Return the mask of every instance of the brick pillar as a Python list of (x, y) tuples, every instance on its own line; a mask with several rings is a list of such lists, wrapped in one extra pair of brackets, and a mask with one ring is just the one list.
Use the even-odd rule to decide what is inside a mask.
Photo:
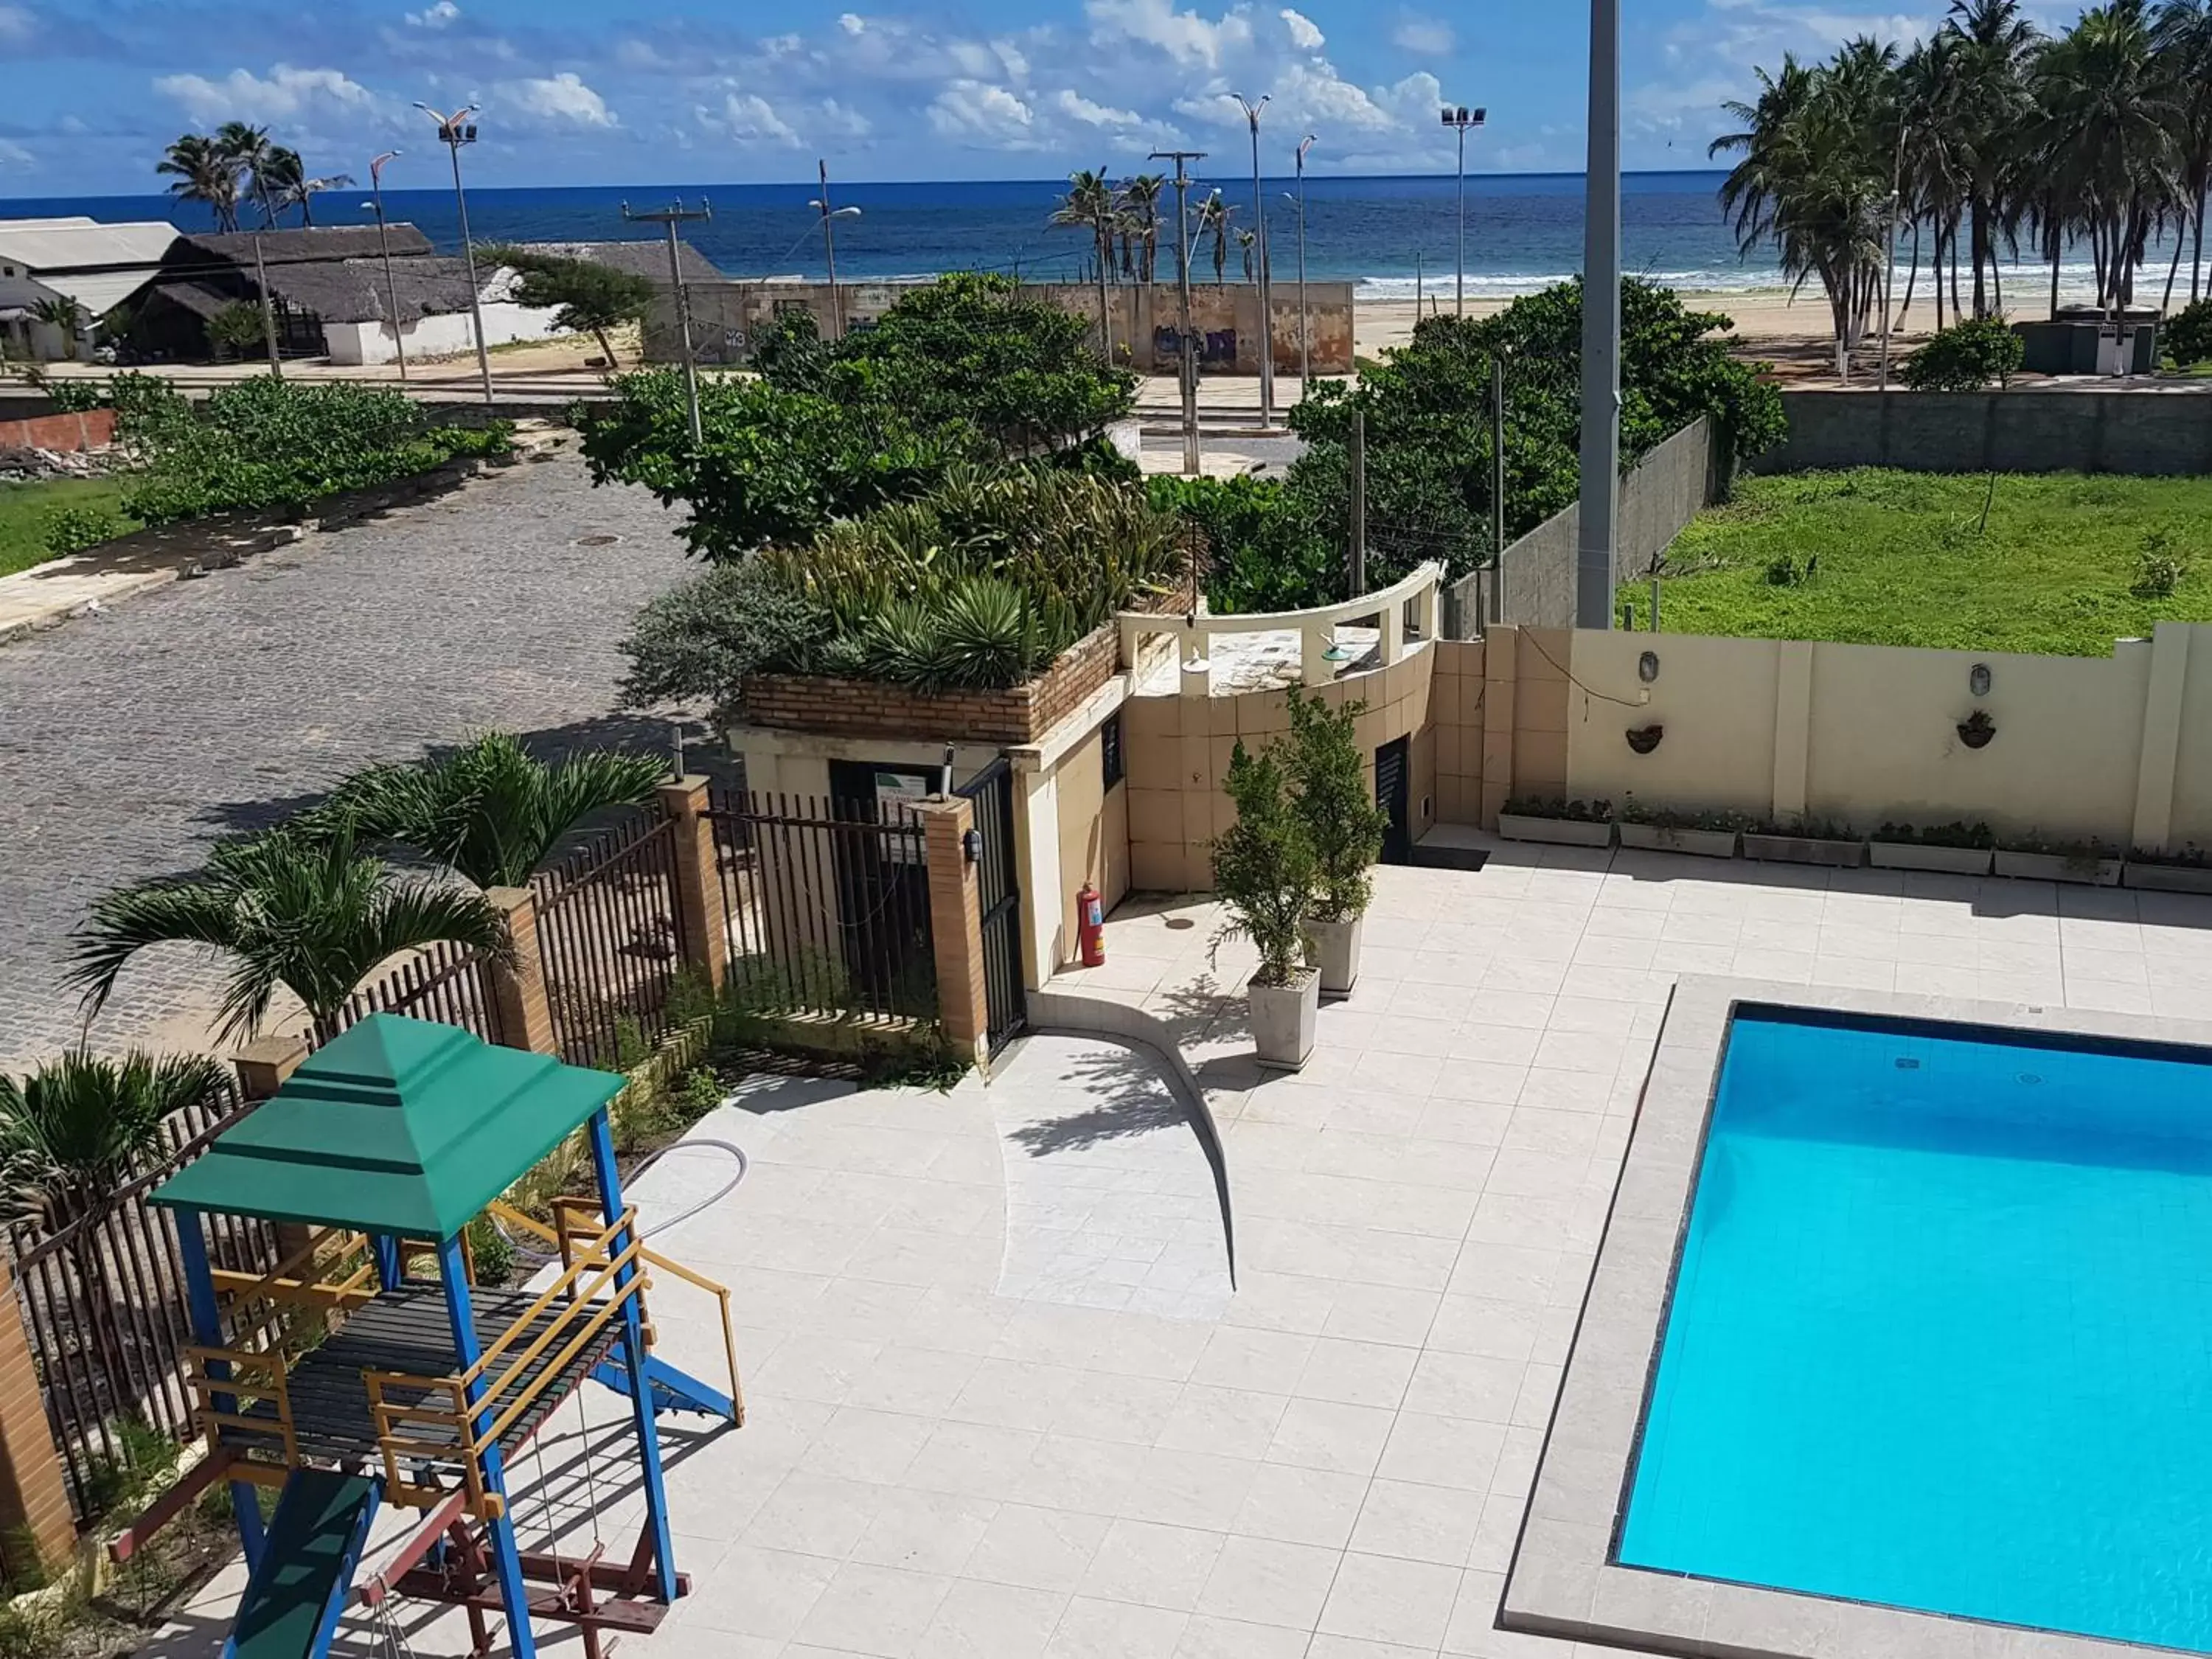
[(540, 1054), (556, 1054), (558, 1050), (544, 981), (535, 917), (534, 895), (528, 887), (496, 887), (487, 890), (484, 897), (501, 913), (514, 954), (510, 963), (491, 960), (485, 975), (494, 1000), (496, 1029), (502, 1044)]
[[(270, 1035), (246, 1044), (232, 1058), (243, 1100), (258, 1103), (273, 1097), (310, 1053), (307, 1042), (298, 1036)], [(315, 1231), (302, 1223), (277, 1223), (274, 1231), (280, 1258), (290, 1260), (307, 1248)]]
[(685, 958), (691, 967), (704, 973), (713, 988), (720, 989), (727, 968), (728, 940), (713, 823), (707, 816), (709, 780), (696, 774), (660, 787), (658, 797), (674, 825), (678, 901)]
[(940, 1021), (954, 1051), (980, 1065), (988, 1057), (988, 1023), (981, 921), (980, 890), (976, 868), (967, 861), (963, 841), (973, 825), (973, 805), (963, 797), (917, 804), (915, 809), (923, 822), (934, 959)]
[[(0, 1251), (0, 1553), (11, 1581), (34, 1584), (68, 1562), (76, 1547), (76, 1529), (59, 1456), (51, 1432), (7, 1254)], [(20, 1559), (24, 1549), (35, 1559)]]

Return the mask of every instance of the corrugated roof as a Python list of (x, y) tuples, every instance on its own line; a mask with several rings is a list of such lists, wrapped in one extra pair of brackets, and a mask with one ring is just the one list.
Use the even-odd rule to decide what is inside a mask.
[(0, 263), (15, 264), (39, 276), (72, 270), (136, 266), (142, 270), (158, 263), (179, 235), (173, 226), (161, 222), (118, 223), (52, 224), (42, 222), (0, 221)]
[(99, 272), (40, 273), (36, 280), (39, 284), (71, 300), (93, 316), (101, 316), (145, 284), (149, 272), (143, 267), (122, 270)]
[(307, 1059), (270, 1100), (217, 1137), (204, 1154), (152, 1194), (154, 1203), (284, 1221), (344, 1226), (439, 1242), (453, 1237), (481, 1210), (619, 1092), (625, 1082), (619, 1075), (564, 1065), (549, 1056), (489, 1044), (453, 1026), (379, 1013), (360, 1022)]

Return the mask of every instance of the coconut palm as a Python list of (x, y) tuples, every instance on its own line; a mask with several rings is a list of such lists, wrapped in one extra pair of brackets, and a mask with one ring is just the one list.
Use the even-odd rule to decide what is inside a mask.
[[(2168, 0), (2157, 15), (2152, 34), (2166, 92), (2173, 138), (2173, 160), (2180, 219), (2188, 228), (2191, 264), (2191, 301), (2200, 298), (2203, 273), (2204, 222), (2209, 196), (2212, 196), (2212, 4), (2206, 0)], [(2171, 306), (2173, 279), (2170, 273), (2163, 306)], [(2176, 259), (2181, 242), (2177, 224)]]
[(1134, 229), (1138, 247), (1138, 279), (1148, 284), (1155, 280), (1160, 222), (1159, 207), (1168, 181), (1164, 174), (1137, 174), (1121, 185), (1121, 199), (1128, 219)]
[(1070, 190), (1048, 222), (1054, 227), (1085, 228), (1091, 234), (1097, 285), (1102, 350), (1110, 362), (1113, 352), (1107, 289), (1113, 263), (1116, 216), (1115, 191), (1103, 170), (1081, 170), (1070, 175)]
[(289, 154), (296, 165), (298, 157), (271, 141), (267, 129), (234, 119), (222, 124), (213, 136), (213, 143), (235, 166), (248, 192), (262, 209), (264, 227), (275, 224), (278, 176), (284, 164), (280, 158)]
[(207, 1097), (223, 1080), (222, 1066), (204, 1057), (132, 1053), (119, 1060), (100, 1057), (79, 1049), (21, 1078), (0, 1075), (0, 1192), (12, 1218), (40, 1219), (53, 1227), (104, 1210), (115, 1194), (168, 1150), (161, 1127), (172, 1115)]
[(238, 228), (240, 170), (237, 162), (213, 139), (204, 135), (186, 133), (171, 143), (155, 169), (158, 174), (171, 176), (174, 181), (167, 186), (169, 193), (179, 199), (201, 203), (213, 212), (218, 232), (234, 232)]
[(353, 187), (353, 176), (343, 173), (321, 177), (307, 177), (302, 159), (297, 151), (280, 145), (272, 147), (263, 175), (275, 220), (279, 220), (295, 206), (301, 211), (302, 226), (312, 226), (312, 197), (318, 192)]
[(2029, 65), (2038, 51), (2038, 33), (2021, 12), (2020, 0), (1953, 0), (1942, 32), (1954, 42), (1955, 99), (1951, 107), (1952, 131), (1964, 182), (1972, 274), (1973, 314), (1978, 319), (1991, 313), (1984, 268), (1993, 274), (1997, 263), (1994, 236), (2005, 208), (2006, 187), (2018, 174), (2023, 130), (2033, 114), (2028, 83)]
[(1200, 234), (1212, 236), (1212, 254), (1217, 288), (1224, 285), (1231, 218), (1235, 210), (1216, 189), (1201, 203), (1199, 211), (1199, 230)]
[(331, 1027), (349, 994), (382, 963), (397, 955), (445, 942), (507, 957), (512, 951), (500, 914), (478, 894), (447, 884), (398, 879), (380, 860), (360, 854), (351, 836), (280, 829), (252, 839), (221, 844), (198, 874), (116, 889), (98, 897), (74, 938), (69, 982), (82, 991), (87, 1018), (96, 1016), (128, 961), (147, 946), (172, 942), (201, 946), (228, 959), (230, 972), (218, 1010), (225, 1039), (249, 1035), (260, 1027), (280, 987), (297, 995), (323, 1030)]
[(1243, 228), (1235, 232), (1236, 240), (1241, 254), (1243, 280), (1249, 283), (1255, 281), (1255, 256), (1256, 232), (1250, 228)]
[(668, 776), (668, 764), (659, 757), (606, 750), (581, 753), (550, 764), (529, 755), (514, 735), (493, 732), (471, 739), (447, 755), (422, 763), (376, 766), (350, 776), (303, 823), (306, 832), (352, 835), (362, 842), (395, 844), (445, 865), (480, 888), (524, 885), (580, 821), (606, 810), (642, 803)]

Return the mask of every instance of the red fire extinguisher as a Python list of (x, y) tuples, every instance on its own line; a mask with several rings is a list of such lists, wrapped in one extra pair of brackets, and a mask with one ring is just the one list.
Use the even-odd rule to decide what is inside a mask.
[(1083, 965), (1094, 968), (1103, 964), (1106, 958), (1103, 934), (1102, 896), (1087, 880), (1077, 895), (1080, 951)]

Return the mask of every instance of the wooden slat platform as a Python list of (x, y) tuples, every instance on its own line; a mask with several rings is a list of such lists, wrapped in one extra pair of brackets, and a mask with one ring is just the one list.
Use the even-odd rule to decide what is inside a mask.
[[(288, 1382), (297, 1449), (302, 1456), (340, 1461), (378, 1457), (378, 1437), (362, 1375), (370, 1370), (438, 1377), (458, 1370), (442, 1290), (433, 1283), (382, 1294), (356, 1310), (337, 1333), (296, 1362)], [(526, 1439), (593, 1366), (605, 1358), (622, 1330), (617, 1318), (562, 1370), (560, 1376), (501, 1439), (505, 1448)], [(537, 1291), (477, 1288), (472, 1291), (472, 1311), (480, 1351), (501, 1338), (536, 1298)], [(247, 1402), (243, 1415), (271, 1422), (266, 1435), (232, 1429), (225, 1432), (228, 1442), (283, 1450), (272, 1401)], [(507, 1354), (520, 1353), (549, 1325), (562, 1319), (568, 1304), (556, 1304), (538, 1316)], [(416, 1425), (426, 1456), (451, 1455), (453, 1441), (428, 1425)], [(534, 1379), (568, 1343), (573, 1332), (557, 1337), (523, 1375)], [(495, 1412), (511, 1401), (522, 1382), (517, 1376), (490, 1405)]]

